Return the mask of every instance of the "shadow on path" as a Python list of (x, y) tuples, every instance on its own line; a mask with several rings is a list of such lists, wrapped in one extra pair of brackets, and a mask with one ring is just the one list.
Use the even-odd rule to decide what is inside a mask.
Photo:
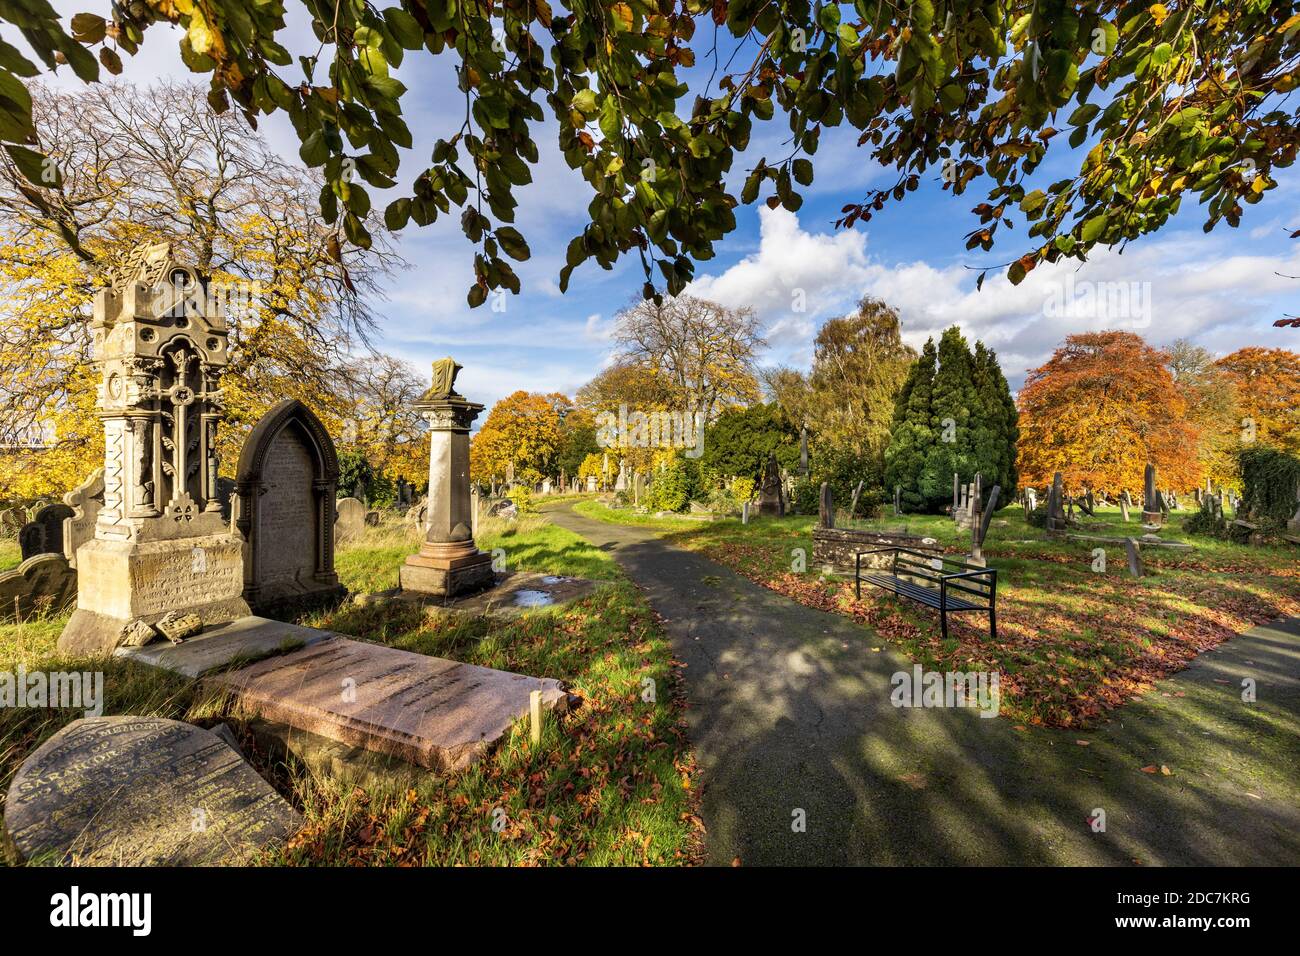
[[(801, 606), (697, 554), (665, 544), (652, 530), (585, 519), (564, 506), (546, 510), (552, 520), (612, 554), (664, 618), (677, 658), (686, 665), (687, 720), (700, 769), (709, 864), (783, 864), (1085, 864), (1252, 865), (1300, 862), (1300, 620), (1258, 627), (1220, 646), (1094, 731), (1016, 730), (1006, 718), (984, 718), (974, 709), (896, 708), (890, 704), (891, 675), (913, 664), (852, 619)], [(1256, 679), (1258, 702), (1241, 702), (1241, 678)], [(1106, 832), (1093, 832), (1089, 820), (1098, 808), (1105, 812)], [(791, 827), (802, 810), (807, 832)]]

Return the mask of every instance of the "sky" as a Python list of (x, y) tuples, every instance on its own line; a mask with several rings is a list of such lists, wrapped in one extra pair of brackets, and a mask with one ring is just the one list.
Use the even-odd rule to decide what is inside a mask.
[[(816, 330), (829, 318), (847, 314), (863, 294), (881, 297), (901, 314), (905, 341), (917, 347), (952, 324), (995, 349), (1013, 391), (1071, 333), (1119, 327), (1137, 332), (1157, 346), (1185, 337), (1220, 354), (1248, 345), (1299, 348), (1300, 331), (1272, 328), (1272, 321), (1296, 310), (1300, 271), (1300, 242), (1286, 238), (1300, 223), (1296, 171), (1280, 171), (1278, 186), (1247, 211), (1237, 230), (1223, 224), (1203, 234), (1204, 210), (1188, 195), (1181, 212), (1159, 232), (1118, 249), (1097, 250), (1088, 261), (1040, 265), (1018, 286), (1012, 286), (995, 266), (1028, 251), (1022, 220), (1012, 232), (1001, 231), (991, 254), (965, 251), (963, 236), (977, 224), (969, 209), (985, 197), (977, 179), (962, 197), (942, 191), (937, 175), (863, 226), (844, 231), (833, 227), (842, 205), (893, 179), (857, 147), (855, 130), (824, 130), (815, 162), (816, 176), (797, 215), (758, 204), (736, 208), (737, 229), (719, 244), (714, 259), (699, 263), (688, 293), (757, 312), (768, 340), (760, 363), (809, 367)], [(470, 309), (465, 301), (474, 251), (450, 215), (423, 229), (412, 223), (397, 237), (397, 250), (411, 265), (390, 280), (383, 299), (371, 303), (379, 324), (374, 346), (415, 364), (425, 376), (432, 361), (450, 354), (463, 366), (457, 390), (487, 406), (516, 390), (573, 393), (612, 360), (615, 315), (639, 296), (644, 276), (634, 255), (607, 272), (591, 261), (578, 268), (563, 296), (556, 285), (567, 244), (585, 225), (590, 187), (562, 160), (554, 124), (539, 126), (534, 182), (518, 191), (517, 225), (533, 249), (530, 261), (514, 264), (522, 283), (519, 296), (506, 294), (503, 310)], [(454, 85), (450, 57), (410, 52), (393, 75), (408, 87), (402, 109), (416, 141), (403, 155), (397, 191), (371, 196), (380, 208), (409, 185), (426, 165), (435, 140), (458, 129), (465, 105)], [(155, 25), (136, 58), (126, 57), (122, 79), (144, 85), (157, 78), (193, 79), (176, 52), (180, 31)], [(784, 156), (787, 128), (779, 112), (774, 122), (756, 125), (750, 147), (730, 171), (736, 188), (761, 156)], [(290, 27), (278, 38), (293, 54), (314, 53), (318, 45), (298, 4), (290, 3)], [(277, 113), (260, 123), (273, 148), (296, 162), (298, 143), (286, 116)], [(1047, 182), (1079, 167), (1063, 136), (1054, 140), (1042, 172)], [(59, 12), (109, 12), (106, 0), (58, 0)], [(700, 24), (696, 75), (708, 71), (709, 24)], [(55, 85), (76, 89), (80, 82), (65, 70)], [(995, 265), (977, 292), (976, 276)]]

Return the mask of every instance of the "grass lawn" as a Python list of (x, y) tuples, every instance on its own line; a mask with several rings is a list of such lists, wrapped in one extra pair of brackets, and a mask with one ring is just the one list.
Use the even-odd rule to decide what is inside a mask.
[[(678, 681), (667, 640), (641, 595), (601, 551), (541, 518), (527, 515), (512, 527), (491, 519), (480, 528), (479, 545), (486, 550), (502, 548), (508, 568), (595, 577), (607, 582), (589, 597), (564, 608), (539, 609), (515, 620), (451, 617), (435, 609), (362, 607), (348, 603), (303, 621), (368, 640), (471, 663), (561, 679), (585, 701), (576, 713), (548, 722), (540, 749), (531, 748), (526, 721), (520, 723), (489, 758), (451, 779), (423, 773), (412, 787), (394, 782), (359, 788), (312, 776), (297, 762), (287, 765), (257, 750), (225, 701), (201, 695), (194, 682), (126, 662), (65, 660), (54, 647), (66, 617), (0, 627), (0, 669), (104, 670), (107, 714), (154, 714), (210, 726), (224, 720), (235, 728), (255, 766), (308, 818), (304, 830), (266, 862), (305, 865), (687, 864), (699, 861), (702, 832), (691, 787), (694, 764), (683, 733)], [(410, 531), (397, 524), (372, 528), (339, 549), (336, 562), (342, 581), (354, 592), (395, 586), (398, 566), (418, 544)], [(8, 709), (0, 712), (0, 795), (25, 756), (80, 712)], [(654, 682), (656, 703), (642, 701), (647, 677)]]
[[(928, 669), (1000, 671), (1003, 713), (1019, 722), (1065, 727), (1088, 726), (1125, 701), (1150, 690), (1154, 681), (1183, 668), (1201, 652), (1256, 624), (1300, 614), (1300, 548), (1280, 545), (1256, 548), (1183, 533), (1179, 512), (1162, 536), (1197, 546), (1192, 552), (1147, 547), (1141, 551), (1148, 576), (1137, 581), (1128, 575), (1123, 546), (1090, 541), (1046, 540), (1043, 531), (1027, 525), (1020, 508), (1010, 506), (994, 516), (984, 551), (998, 578), (998, 642), (990, 642), (984, 615), (950, 617), (948, 641), (941, 640), (937, 613), (869, 586), (856, 601), (851, 582), (822, 576), (812, 562), (812, 516), (700, 523), (637, 517), (635, 523), (659, 528), (673, 543), (695, 550), (761, 584), (804, 604), (852, 616)], [(909, 516), (854, 522), (854, 527), (901, 530), (932, 537), (954, 555), (969, 549), (969, 532), (959, 532), (949, 517)], [(1080, 515), (1078, 532), (1108, 536), (1141, 535), (1137, 520), (1123, 524), (1118, 509), (1101, 509), (1094, 520)], [(622, 523), (622, 512), (586, 501), (574, 509), (589, 517)], [(1106, 571), (1094, 571), (1094, 547), (1106, 548)], [(808, 571), (796, 572), (796, 549), (804, 549)]]
[(16, 568), (21, 562), (21, 552), (16, 539), (0, 539), (0, 572)]

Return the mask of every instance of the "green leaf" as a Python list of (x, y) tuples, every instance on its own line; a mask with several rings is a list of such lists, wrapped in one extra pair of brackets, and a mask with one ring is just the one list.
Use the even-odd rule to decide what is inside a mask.
[(393, 7), (382, 10), (382, 16), (394, 37), (406, 50), (415, 50), (421, 48), (424, 42), (424, 33), (417, 20), (405, 10), (399, 7)]
[(71, 19), (72, 36), (79, 42), (86, 45), (93, 45), (104, 40), (106, 33), (107, 22), (103, 17), (89, 13), (77, 13)]
[(1107, 224), (1107, 216), (1104, 212), (1098, 215), (1084, 221), (1081, 230), (1081, 238), (1083, 242), (1088, 243), (1094, 242), (1103, 232)]
[(794, 178), (796, 182), (805, 187), (812, 184), (814, 172), (812, 163), (804, 158), (798, 158), (793, 161), (791, 167)]
[(57, 166), (53, 161), (40, 153), (22, 146), (6, 143), (3, 147), (20, 171), (32, 184), (44, 188), (55, 188), (63, 181)]
[(526, 261), (530, 256), (530, 250), (524, 238), (514, 227), (504, 226), (496, 230), (495, 235), (503, 251), (512, 258), (518, 261)]

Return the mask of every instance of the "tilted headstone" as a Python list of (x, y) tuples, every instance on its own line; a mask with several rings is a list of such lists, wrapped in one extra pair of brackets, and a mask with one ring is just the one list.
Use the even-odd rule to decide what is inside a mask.
[(273, 406), (253, 428), (241, 450), (236, 483), (239, 504), (237, 526), (244, 540), (244, 598), (256, 613), (269, 616), (339, 600), (345, 593), (334, 570), (334, 506), (339, 467), (333, 442), (320, 420), (304, 403), (291, 398)]
[(93, 538), (99, 512), (103, 504), (104, 484), (102, 468), (98, 468), (79, 486), (65, 495), (64, 502), (72, 511), (72, 515), (65, 519), (63, 526), (63, 552), (72, 568), (76, 568), (76, 552), (79, 547)]
[(336, 543), (355, 538), (362, 533), (365, 527), (367, 509), (364, 503), (356, 498), (351, 496), (338, 499), (336, 506), (336, 518), (334, 526), (334, 535)]
[(800, 442), (800, 475), (806, 479), (809, 475), (808, 431), (806, 426), (801, 427)]
[(113, 866), (249, 864), (266, 848), (286, 839), (302, 827), (302, 818), (220, 735), (189, 724), (156, 717), (114, 716), (76, 719), (31, 753), (15, 774), (5, 802), (5, 827), (21, 857), (35, 862)]
[(1130, 574), (1135, 578), (1141, 578), (1144, 574), (1144, 568), (1140, 553), (1140, 548), (1138, 543), (1132, 536), (1125, 538), (1125, 545), (1128, 567)]
[(855, 488), (851, 498), (850, 508), (848, 513), (850, 519), (855, 518), (857, 503), (864, 485), (864, 481), (860, 480)]
[(123, 630), (139, 618), (150, 624), (176, 609), (195, 614), (207, 625), (227, 623), (250, 612), (243, 598), (242, 540), (222, 517), (218, 491), (218, 433), (223, 407), (219, 380), (228, 362), (228, 331), (220, 300), (209, 293), (209, 277), (176, 261), (167, 243), (139, 246), (110, 273), (110, 284), (96, 292), (92, 324), (93, 362), (100, 381), (96, 405), (105, 436), (104, 495), (93, 538), (78, 549), (78, 606), (59, 639), (59, 649), (69, 654), (106, 653), (119, 644)]
[(26, 559), (17, 568), (0, 573), (0, 621), (25, 621), (36, 615), (59, 613), (74, 602), (77, 591), (77, 572), (72, 569), (62, 553), (45, 553)]
[(20, 530), (19, 543), (22, 556), (25, 559), (41, 554), (53, 553), (64, 554), (63, 529), (64, 521), (74, 516), (74, 510), (67, 504), (46, 504), (34, 513), (33, 519)]

